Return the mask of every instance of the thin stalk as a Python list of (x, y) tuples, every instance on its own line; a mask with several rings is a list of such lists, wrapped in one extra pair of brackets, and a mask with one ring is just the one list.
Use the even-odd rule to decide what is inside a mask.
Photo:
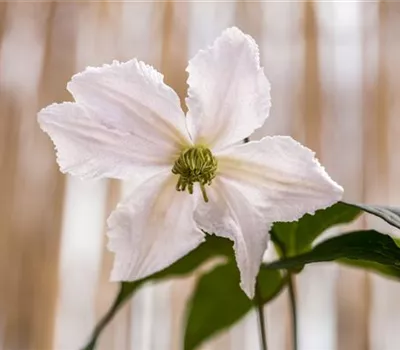
[(292, 273), (288, 272), (288, 285), (289, 297), (291, 314), (292, 328), (292, 330), (293, 350), (297, 350), (298, 348), (298, 339), (297, 318), (297, 308), (296, 295), (294, 283), (294, 277)]
[(262, 350), (267, 350), (266, 329), (264, 314), (263, 305), (261, 294), (259, 288), (258, 283), (256, 283), (256, 297), (258, 314), (259, 322), (259, 326), (260, 336), (261, 340)]
[[(297, 316), (297, 307), (296, 296), (294, 276), (290, 270), (287, 270), (288, 284), (289, 297), (291, 314), (292, 330), (293, 350), (298, 350), (298, 339)], [(273, 229), (270, 232), (271, 238), (275, 245), (280, 251), (283, 258), (286, 258), (287, 256), (286, 248), (284, 244), (275, 233)]]

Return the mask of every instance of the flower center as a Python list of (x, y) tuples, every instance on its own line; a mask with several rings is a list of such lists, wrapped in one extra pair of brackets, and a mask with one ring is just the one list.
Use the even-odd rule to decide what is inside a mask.
[(188, 189), (189, 194), (193, 194), (193, 185), (195, 182), (199, 182), (205, 203), (209, 201), (205, 189), (205, 185), (210, 185), (216, 175), (217, 165), (218, 164), (216, 159), (208, 148), (201, 146), (193, 146), (195, 147), (188, 148), (182, 151), (178, 159), (176, 160), (172, 169), (173, 174), (179, 175), (179, 179), (176, 187), (177, 191), (184, 191)]

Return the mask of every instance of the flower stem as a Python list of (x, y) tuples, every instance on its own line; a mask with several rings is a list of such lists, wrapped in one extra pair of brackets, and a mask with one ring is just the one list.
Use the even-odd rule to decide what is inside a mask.
[(288, 271), (288, 285), (289, 297), (291, 313), (292, 328), (292, 332), (293, 350), (297, 350), (298, 348), (298, 339), (297, 318), (297, 310), (296, 293), (294, 283), (294, 277), (292, 273)]
[(263, 305), (261, 294), (259, 288), (258, 283), (256, 283), (256, 297), (258, 313), (259, 324), (259, 328), (261, 340), (262, 350), (267, 350), (266, 329), (264, 314)]
[[(298, 350), (298, 340), (297, 317), (297, 307), (295, 285), (294, 274), (289, 270), (287, 270), (288, 286), (290, 306), (291, 311), (292, 331), (293, 350)], [(286, 248), (283, 242), (278, 237), (273, 229), (270, 230), (271, 239), (280, 252), (281, 256), (286, 259), (287, 255)]]

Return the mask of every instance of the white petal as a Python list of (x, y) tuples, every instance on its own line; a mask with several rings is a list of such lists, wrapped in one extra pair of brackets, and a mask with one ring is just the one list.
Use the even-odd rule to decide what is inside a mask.
[(189, 74), (188, 82), (189, 86), (187, 102), (189, 110), (187, 120), (190, 131), (195, 142), (205, 144), (215, 149), (221, 149), (242, 140), (247, 137), (256, 129), (261, 127), (268, 115), (270, 106), (270, 85), (259, 63), (259, 52), (257, 44), (249, 35), (245, 35), (238, 28), (231, 28), (224, 31), (209, 49), (199, 52), (189, 63), (187, 70)]
[(152, 67), (134, 59), (124, 63), (114, 62), (110, 65), (97, 68), (88, 67), (84, 72), (74, 75), (67, 87), (77, 102), (84, 105), (93, 112), (93, 118), (105, 126), (129, 133), (149, 144), (153, 143), (159, 147), (176, 148), (191, 143), (186, 127), (185, 117), (181, 109), (179, 99), (175, 92), (163, 82), (163, 76)]
[[(241, 184), (231, 180), (220, 177), (214, 180), (211, 186), (207, 187), (207, 194), (209, 198), (209, 202), (199, 202), (195, 217), (199, 227), (208, 232), (231, 239), (234, 243), (236, 259), (241, 275), (241, 287), (250, 298), (254, 297), (255, 282), (262, 260), (263, 255), (267, 247), (268, 240), (269, 224), (266, 220), (264, 212), (260, 210), (256, 198), (257, 193), (250, 187), (245, 184)], [(250, 191), (254, 195), (248, 195)]]
[(41, 110), (38, 115), (38, 120), (41, 127), (52, 138), (57, 150), (57, 158), (61, 171), (84, 178), (92, 178), (107, 177), (123, 179), (131, 178), (142, 179), (171, 166), (170, 152), (137, 140), (129, 133), (107, 127), (90, 118), (88, 111), (80, 105), (75, 103), (52, 104)]
[(156, 272), (168, 266), (198, 246), (204, 239), (203, 233), (196, 227), (193, 217), (194, 208), (198, 197), (185, 192), (178, 192), (175, 188), (178, 177), (167, 171), (153, 177), (135, 189), (133, 193), (113, 212), (108, 220), (109, 232), (109, 249), (116, 253), (114, 267), (110, 278), (115, 281), (131, 281), (143, 278)]
[(269, 222), (284, 221), (295, 221), (307, 213), (313, 214), (316, 210), (328, 207), (341, 199), (343, 191), (342, 187), (334, 182), (315, 158), (313, 152), (291, 138), (282, 136), (266, 137), (259, 141), (235, 146), (216, 155), (220, 172), (219, 176), (248, 184), (258, 190), (262, 195), (264, 203), (264, 214)]

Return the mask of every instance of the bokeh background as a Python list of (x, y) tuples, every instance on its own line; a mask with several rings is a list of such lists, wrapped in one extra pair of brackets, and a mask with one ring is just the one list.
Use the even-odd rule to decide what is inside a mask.
[[(72, 99), (64, 87), (71, 76), (86, 67), (136, 57), (153, 65), (165, 75), (165, 81), (175, 89), (183, 101), (186, 90), (186, 66), (188, 58), (211, 43), (226, 27), (235, 25), (253, 36), (260, 45), (261, 62), (272, 84), (273, 105), (269, 119), (253, 138), (268, 134), (291, 135), (314, 150), (333, 178), (344, 186), (346, 200), (399, 206), (400, 192), (400, 3), (371, 1), (345, 2), (285, 2), (213, 1), (209, 2), (78, 2), (0, 2), (0, 350), (75, 350), (83, 345), (96, 321), (106, 311), (118, 287), (107, 281), (113, 257), (105, 248), (105, 220), (121, 196), (129, 191), (129, 185), (107, 180), (83, 181), (59, 174), (52, 143), (38, 128), (36, 112), (47, 104)], [(365, 272), (333, 264), (309, 266), (297, 280), (301, 350), (400, 350), (400, 284)], [(123, 309), (102, 337), (98, 350), (179, 350), (181, 344), (185, 303), (196, 277), (189, 278), (146, 287)], [(204, 345), (203, 350), (258, 350), (259, 344), (256, 316), (252, 313), (235, 327)], [(270, 350), (290, 350), (290, 323), (286, 292), (266, 308), (267, 334)], [(370, 226), (392, 232), (379, 221), (364, 217), (352, 226)], [(326, 234), (339, 234), (338, 229)]]

